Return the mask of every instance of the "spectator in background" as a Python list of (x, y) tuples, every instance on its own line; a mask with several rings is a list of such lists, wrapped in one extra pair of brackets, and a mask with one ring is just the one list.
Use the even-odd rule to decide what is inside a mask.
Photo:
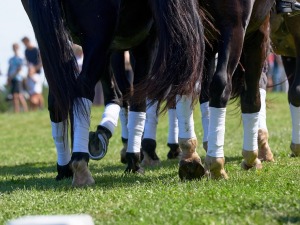
[(24, 37), (22, 40), (22, 41), (26, 48), (25, 51), (25, 56), (27, 63), (27, 65), (31, 64), (32, 65), (35, 67), (36, 73), (40, 74), (41, 73), (42, 63), (40, 55), (39, 49), (33, 45), (28, 37)]
[(15, 43), (13, 46), (14, 56), (9, 59), (9, 66), (7, 76), (7, 81), (8, 87), (9, 85), (11, 89), (11, 93), (13, 97), (13, 102), (14, 112), (16, 113), (20, 112), (20, 103), (22, 106), (24, 111), (28, 111), (27, 103), (23, 94), (22, 93), (22, 84), (23, 78), (20, 72), (22, 68), (23, 64), (23, 60), (19, 55), (18, 50), (19, 52), (19, 45)]
[(30, 109), (34, 111), (38, 109), (43, 109), (44, 105), (44, 99), (42, 94), (43, 84), (43, 78), (37, 73), (36, 72), (35, 66), (31, 64), (29, 64), (28, 67), (28, 75), (26, 84), (27, 86), (27, 90), (30, 96)]

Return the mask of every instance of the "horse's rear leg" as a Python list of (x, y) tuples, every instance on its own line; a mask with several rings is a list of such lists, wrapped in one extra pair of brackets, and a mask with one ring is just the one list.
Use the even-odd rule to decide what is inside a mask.
[(176, 110), (178, 119), (179, 133), (179, 146), (182, 151), (179, 164), (179, 176), (181, 180), (185, 180), (200, 179), (204, 176), (204, 168), (201, 162), (201, 159), (196, 151), (197, 145), (197, 138), (194, 129), (193, 111), (191, 103), (192, 103), (190, 96), (177, 96), (176, 102), (177, 102), (176, 106)]

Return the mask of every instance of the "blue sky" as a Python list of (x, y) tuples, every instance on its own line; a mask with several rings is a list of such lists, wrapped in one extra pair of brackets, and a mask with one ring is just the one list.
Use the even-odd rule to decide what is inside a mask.
[(17, 42), (20, 46), (20, 52), (23, 57), (24, 47), (21, 41), (22, 37), (27, 36), (31, 39), (34, 44), (36, 43), (33, 31), (31, 25), (20, 0), (0, 0), (0, 69), (2, 73), (2, 76), (0, 76), (0, 85), (4, 78), (3, 74), (6, 75), (7, 69), (8, 59), (13, 55), (12, 48), (12, 44)]

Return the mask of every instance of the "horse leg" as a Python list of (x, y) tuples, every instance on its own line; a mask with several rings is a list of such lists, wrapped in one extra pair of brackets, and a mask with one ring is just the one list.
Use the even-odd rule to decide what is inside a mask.
[(179, 176), (181, 180), (201, 179), (204, 174), (204, 168), (201, 162), (201, 159), (196, 151), (197, 145), (197, 138), (194, 129), (193, 111), (192, 106), (192, 101), (191, 97), (186, 95), (180, 96), (178, 95), (176, 99), (177, 104), (176, 105), (176, 111), (178, 119), (179, 133), (178, 137), (179, 141), (179, 146), (182, 151), (179, 164)]
[(178, 141), (178, 134), (179, 130), (178, 125), (178, 121), (176, 113), (176, 108), (174, 105), (174, 108), (169, 108), (168, 111), (168, 122), (169, 120), (168, 127), (168, 139), (167, 146), (169, 147), (169, 151), (167, 155), (167, 158), (170, 159), (175, 159), (180, 157), (182, 152), (179, 146)]
[(259, 86), (260, 97), (261, 107), (259, 112), (258, 125), (258, 158), (262, 161), (272, 162), (274, 161), (273, 154), (271, 150), (268, 142), (268, 138), (269, 136), (266, 121), (266, 97), (267, 79), (267, 74), (263, 71), (260, 79)]
[[(81, 72), (76, 81), (77, 83), (78, 95), (74, 102), (81, 101), (84, 108), (80, 110), (74, 106), (74, 136), (72, 160), (72, 165), (74, 173), (72, 186), (84, 186), (94, 184), (94, 180), (88, 168), (89, 154), (89, 137), (90, 113), (96, 83), (101, 79), (104, 91), (106, 108), (104, 112), (111, 118), (110, 111), (106, 111), (107, 107), (111, 110), (118, 107), (118, 98), (115, 93), (112, 85), (111, 78), (105, 71), (108, 67), (109, 63), (109, 49), (118, 19), (120, 1), (108, 1), (102, 2), (94, 1), (89, 4), (85, 1), (72, 1), (66, 4), (70, 13), (72, 18), (76, 18), (76, 24), (81, 33), (80, 34), (84, 56), (84, 60)], [(111, 132), (114, 127), (114, 121), (105, 120), (101, 126), (107, 125), (106, 130)], [(103, 145), (104, 134), (99, 132), (98, 137)]]
[(253, 39), (248, 39), (244, 44), (244, 63), (243, 65), (245, 69), (245, 85), (242, 91), (241, 96), (241, 106), (243, 123), (244, 133), (243, 149), (242, 154), (244, 159), (241, 165), (243, 169), (247, 170), (251, 168), (262, 169), (262, 164), (258, 157), (258, 135), (259, 113), (261, 106), (261, 102), (259, 94), (259, 82), (263, 67), (266, 59), (268, 46), (268, 27), (269, 17), (264, 22), (260, 27), (253, 35)]
[[(145, 123), (146, 117), (146, 99), (141, 99), (135, 91), (133, 91), (130, 102), (130, 107), (128, 115), (128, 142), (126, 155), (126, 159), (128, 163), (127, 167), (125, 172), (134, 172), (143, 173), (143, 169), (139, 166), (140, 156), (140, 152), (142, 137), (144, 130)], [(131, 52), (135, 61), (134, 72), (134, 76), (133, 87), (140, 85), (142, 81), (143, 83), (149, 71), (152, 59), (152, 53), (154, 49), (154, 36), (150, 35), (138, 46), (131, 50)], [(150, 157), (152, 156), (150, 152), (147, 152)], [(156, 161), (158, 159), (152, 158)]]
[(71, 166), (71, 153), (68, 140), (68, 132), (67, 119), (62, 118), (62, 117), (59, 113), (57, 117), (55, 111), (59, 111), (55, 103), (55, 100), (53, 96), (49, 90), (48, 101), (48, 108), (51, 122), (52, 134), (52, 135), (56, 149), (57, 155), (57, 173), (58, 173), (55, 179), (58, 181), (64, 179), (73, 177), (73, 173), (70, 164)]
[(145, 122), (143, 138), (141, 144), (143, 156), (143, 159), (141, 163), (141, 166), (156, 166), (160, 165), (160, 160), (156, 153), (156, 134), (158, 121), (157, 108), (157, 102), (151, 105), (149, 100), (147, 100), (146, 116), (146, 120)]
[[(299, 62), (300, 58), (299, 53), (300, 51), (299, 44), (296, 45), (297, 53), (297, 57), (294, 58), (290, 57), (282, 57), (283, 62), (286, 73), (289, 78), (288, 81), (289, 81), (289, 85), (288, 98), (291, 116), (292, 124), (292, 138), (290, 146), (291, 152), (291, 157), (299, 157), (300, 155), (300, 104), (299, 99), (300, 93), (299, 89), (300, 85), (299, 66), (296, 64)], [(299, 43), (299, 41), (297, 42), (294, 43)]]
[(128, 139), (128, 130), (127, 126), (128, 122), (128, 114), (129, 100), (130, 92), (132, 89), (133, 73), (125, 70), (125, 55), (124, 51), (114, 51), (111, 56), (111, 64), (114, 76), (118, 85), (118, 87), (122, 94), (122, 99), (123, 103), (120, 112), (119, 116), (121, 124), (121, 139), (123, 146), (123, 147), (120, 152), (120, 155), (121, 163), (125, 164), (127, 163), (126, 158), (126, 154)]
[(203, 135), (202, 142), (203, 148), (207, 153), (208, 143), (208, 136), (209, 116), (209, 88), (211, 80), (215, 71), (215, 61), (216, 63), (215, 55), (216, 55), (212, 48), (208, 46), (205, 51), (204, 69), (201, 87), (201, 91), (199, 100), (200, 104), (201, 118), (202, 123)]

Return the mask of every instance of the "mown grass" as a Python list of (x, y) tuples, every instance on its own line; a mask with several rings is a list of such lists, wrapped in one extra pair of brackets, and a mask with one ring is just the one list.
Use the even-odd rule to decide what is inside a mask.
[[(216, 181), (206, 180), (187, 182), (180, 182), (177, 174), (178, 166), (178, 161), (168, 161), (166, 155), (168, 150), (166, 146), (167, 136), (167, 116), (162, 116), (159, 121), (157, 150), (162, 162), (162, 166), (158, 168), (147, 168), (144, 176), (130, 174), (124, 175), (125, 166), (119, 162), (119, 151), (122, 146), (120, 138), (120, 125), (111, 140), (108, 154), (102, 161), (90, 161), (90, 168), (96, 181), (96, 185), (88, 188), (76, 189), (70, 187), (71, 180), (56, 182), (54, 178), (56, 174), (56, 155), (51, 136), (50, 124), (47, 111), (26, 113), (17, 115), (11, 114), (0, 114), (0, 225), (11, 219), (26, 215), (43, 215), (87, 213), (93, 217), (95, 224), (250, 224), (300, 224), (300, 158), (289, 158), (289, 147), (291, 136), (291, 123), (286, 94), (277, 94), (269, 93), (268, 98), (268, 125), (270, 136), (269, 142), (276, 158), (276, 163), (264, 163), (262, 171), (244, 171), (240, 170), (242, 138), (242, 129), (240, 111), (233, 105), (229, 105), (227, 113), (225, 146), (226, 162), (226, 169), (230, 177), (229, 181)], [(102, 107), (95, 107), (92, 111), (92, 123), (91, 130), (95, 128), (101, 117)], [(199, 110), (197, 105), (194, 116), (198, 139), (201, 144), (201, 123)], [(198, 151), (203, 159), (205, 154), (199, 143)]]

